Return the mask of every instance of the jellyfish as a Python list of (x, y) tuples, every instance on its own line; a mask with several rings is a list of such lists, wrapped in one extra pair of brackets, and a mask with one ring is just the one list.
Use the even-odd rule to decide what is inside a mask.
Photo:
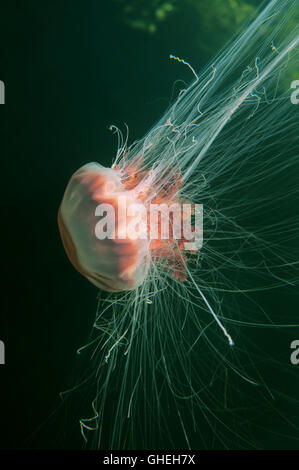
[[(181, 220), (176, 221), (176, 227), (170, 221), (170, 212), (163, 212), (163, 203), (167, 207), (177, 204), (178, 199), (175, 195), (182, 179), (176, 170), (171, 177), (164, 175), (164, 182), (160, 175), (157, 183), (157, 170), (148, 172), (138, 172), (139, 160), (122, 167), (115, 166), (110, 169), (96, 163), (86, 164), (72, 176), (64, 195), (58, 215), (58, 222), (61, 236), (66, 253), (76, 269), (98, 288), (110, 292), (126, 291), (137, 288), (145, 279), (150, 257), (168, 260), (168, 269), (172, 269), (175, 277), (185, 278), (183, 249), (186, 243), (179, 227)], [(135, 207), (144, 209), (144, 230), (153, 223), (156, 229), (156, 235), (152, 229), (152, 238), (142, 233), (126, 233), (132, 224), (136, 224), (134, 213), (128, 214), (128, 209)], [(168, 236), (162, 237), (161, 217), (165, 214), (168, 218)], [(160, 218), (151, 216), (151, 205), (158, 205), (162, 207)], [(106, 217), (96, 223), (96, 217), (105, 213)], [(181, 232), (174, 238), (175, 228)], [(108, 228), (100, 233), (105, 224)]]
[[(87, 163), (71, 177), (59, 210), (58, 223), (65, 250), (74, 267), (99, 289), (99, 304), (90, 341), (77, 352), (89, 354), (89, 369), (86, 376), (90, 382), (90, 416), (80, 418), (80, 430), (85, 441), (93, 448), (234, 448), (236, 438), (241, 448), (261, 448), (259, 441), (253, 439), (241, 411), (246, 407), (263, 407), (276, 396), (275, 386), (269, 385), (260, 372), (259, 365), (265, 361), (251, 335), (251, 330), (294, 327), (287, 319), (280, 324), (257, 303), (254, 293), (273, 291), (282, 287), (294, 288), (298, 280), (298, 213), (294, 210), (298, 201), (298, 120), (296, 106), (291, 103), (289, 90), (298, 57), (298, 13), (295, 1), (271, 0), (243, 30), (200, 73), (186, 61), (175, 56), (170, 56), (189, 68), (193, 79), (144, 138), (130, 145), (117, 128), (112, 126), (119, 139), (118, 151), (109, 169), (97, 163)], [(185, 249), (188, 240), (180, 232), (176, 237), (174, 216), (167, 218), (171, 235), (165, 240), (161, 234), (161, 222), (154, 222), (158, 237), (114, 237), (116, 231), (124, 233), (134, 219), (120, 214), (119, 200), (142, 208), (141, 233), (147, 232), (149, 208), (156, 204), (200, 204), (203, 208), (203, 244), (192, 250)], [(191, 209), (189, 216), (194, 233), (194, 213)], [(213, 438), (207, 438), (207, 429), (213, 430)], [(97, 238), (97, 227), (103, 229)], [(287, 181), (288, 191), (283, 189)]]

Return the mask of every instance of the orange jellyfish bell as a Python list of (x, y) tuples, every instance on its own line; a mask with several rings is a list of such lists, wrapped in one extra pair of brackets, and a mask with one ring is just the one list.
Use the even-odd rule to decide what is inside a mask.
[[(63, 244), (68, 257), (75, 268), (98, 288), (110, 292), (127, 291), (135, 288), (143, 282), (147, 271), (147, 259), (149, 244), (147, 239), (116, 238), (112, 235), (118, 230), (122, 231), (122, 225), (127, 224), (128, 220), (123, 220), (118, 207), (119, 199), (128, 204), (135, 203), (133, 191), (128, 191), (122, 183), (120, 173), (117, 169), (106, 168), (96, 163), (89, 163), (74, 173), (67, 186), (58, 214), (58, 225)], [(104, 238), (97, 236), (96, 227), (100, 220), (96, 210), (100, 206), (104, 209), (111, 209), (110, 213), (106, 211), (106, 224), (112, 229), (109, 237)], [(100, 215), (104, 215), (103, 211)]]

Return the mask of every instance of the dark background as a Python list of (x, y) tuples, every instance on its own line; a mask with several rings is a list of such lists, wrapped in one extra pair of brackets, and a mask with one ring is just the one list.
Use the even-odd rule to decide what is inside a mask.
[[(1, 129), (1, 186), (2, 242), (1, 259), (3, 292), (2, 297), (0, 335), (6, 346), (6, 365), (0, 368), (0, 448), (81, 448), (83, 444), (74, 407), (60, 406), (59, 393), (69, 387), (78, 367), (76, 349), (86, 342), (94, 319), (97, 291), (72, 268), (65, 255), (57, 229), (57, 211), (66, 185), (73, 172), (86, 162), (97, 161), (109, 165), (117, 151), (117, 139), (109, 130), (110, 124), (116, 124), (125, 132), (124, 122), (129, 126), (131, 142), (143, 135), (161, 115), (180, 87), (177, 78), (188, 81), (192, 78), (188, 69), (168, 58), (171, 53), (186, 59), (199, 70), (233, 33), (244, 15), (235, 12), (231, 17), (232, 2), (223, 2), (223, 10), (214, 15), (215, 25), (206, 24), (208, 2), (197, 2), (202, 8), (202, 17), (193, 18), (189, 2), (180, 1), (178, 10), (162, 21), (148, 19), (158, 2), (140, 2), (140, 12), (133, 1), (135, 16), (141, 15), (145, 23), (137, 28), (126, 15), (123, 2), (75, 1), (11, 1), (0, 4), (0, 78), (6, 84), (6, 105), (0, 107)], [(268, 352), (286, 364), (288, 383), (284, 400), (273, 405), (288, 416), (299, 414), (295, 391), (299, 389), (298, 371), (288, 362), (290, 340), (296, 339), (296, 332), (279, 335), (274, 332), (268, 343)], [(258, 438), (261, 447), (298, 448), (298, 428), (284, 429), (270, 413), (266, 425), (261, 417), (261, 425), (281, 429), (281, 434), (267, 435), (261, 426)], [(283, 316), (285, 309), (295, 308), (295, 300), (287, 293), (265, 294), (264, 302)], [(253, 338), (264, 333), (248, 332)], [(229, 15), (223, 24), (220, 17)], [(144, 17), (142, 8), (150, 10)], [(215, 26), (212, 37), (208, 32)]]

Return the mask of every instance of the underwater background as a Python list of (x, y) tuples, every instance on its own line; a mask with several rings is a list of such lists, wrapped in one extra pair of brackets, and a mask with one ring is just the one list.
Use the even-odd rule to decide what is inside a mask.
[[(88, 340), (97, 306), (97, 290), (73, 269), (64, 252), (57, 227), (57, 211), (66, 185), (73, 172), (87, 162), (96, 161), (104, 165), (110, 165), (117, 151), (117, 138), (108, 128), (113, 123), (125, 132), (125, 123), (129, 129), (129, 143), (141, 138), (158, 119), (186, 83), (192, 79), (191, 70), (168, 57), (173, 54), (186, 60), (198, 71), (218, 52), (261, 2), (255, 1), (187, 0), (165, 1), (153, 0), (69, 1), (10, 1), (0, 2), (0, 78), (5, 83), (6, 103), (0, 109), (1, 126), (2, 252), (3, 276), (8, 283), (2, 296), (0, 335), (6, 346), (6, 364), (0, 368), (0, 449), (20, 449), (80, 449), (84, 447), (78, 420), (90, 410), (90, 397), (84, 392), (77, 391), (69, 402), (62, 404), (59, 393), (73, 386), (85, 365), (84, 359), (76, 355), (76, 350)], [(280, 393), (272, 399), (262, 400), (259, 408), (255, 387), (246, 388), (239, 403), (236, 391), (236, 406), (240, 406), (240, 415), (252, 438), (247, 448), (264, 448), (299, 449), (299, 367), (290, 363), (290, 342), (299, 338), (299, 329), (267, 330), (248, 328), (248, 342), (263, 350), (266, 365), (258, 364), (266, 381), (277, 382)], [(255, 298), (275, 319), (287, 317), (287, 323), (298, 323), (298, 298), (286, 289), (255, 294)], [(223, 448), (210, 427), (202, 422), (204, 439), (194, 438), (191, 447)], [(176, 448), (185, 448), (184, 436), (178, 428), (175, 444)], [(228, 447), (237, 449), (247, 447), (236, 438)], [(167, 447), (167, 438), (157, 438), (156, 448)]]

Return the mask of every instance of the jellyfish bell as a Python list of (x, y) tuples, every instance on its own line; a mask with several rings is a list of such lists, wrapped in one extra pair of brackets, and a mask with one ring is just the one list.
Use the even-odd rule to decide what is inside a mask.
[[(92, 283), (97, 287), (105, 291), (114, 292), (130, 290), (135, 288), (143, 282), (147, 269), (148, 241), (143, 239), (115, 238), (111, 232), (104, 240), (97, 237), (96, 229), (99, 222), (98, 206), (111, 210), (107, 210), (106, 221), (107, 226), (121, 229), (123, 222), (122, 218), (118, 216), (118, 198), (120, 197), (128, 203), (134, 201), (134, 195), (124, 189), (119, 172), (95, 163), (89, 163), (74, 173), (67, 186), (58, 214), (58, 222), (61, 238), (67, 255), (74, 267)], [(110, 219), (115, 213), (115, 220)]]

